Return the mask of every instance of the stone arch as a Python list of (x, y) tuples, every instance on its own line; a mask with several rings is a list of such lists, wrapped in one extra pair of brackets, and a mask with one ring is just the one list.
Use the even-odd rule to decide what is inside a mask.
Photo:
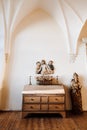
[(82, 42), (82, 38), (87, 37), (87, 19), (83, 24), (83, 25), (80, 32), (78, 39), (81, 43)]
[[(76, 50), (78, 51), (79, 49), (80, 44), (84, 43), (83, 42), (82, 38), (83, 40), (83, 38), (87, 38), (87, 20), (84, 21), (86, 22), (84, 22), (80, 32), (78, 38), (77, 44), (76, 48), (78, 48)], [(77, 53), (78, 53), (78, 52), (77, 52)]]

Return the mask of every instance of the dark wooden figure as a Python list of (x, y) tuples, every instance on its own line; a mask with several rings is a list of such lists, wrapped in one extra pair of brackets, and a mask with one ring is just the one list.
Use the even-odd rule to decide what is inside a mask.
[(82, 87), (79, 81), (79, 78), (77, 73), (74, 73), (73, 75), (73, 79), (71, 81), (71, 91), (70, 91), (72, 106), (72, 112), (76, 114), (82, 113), (82, 103), (81, 90)]

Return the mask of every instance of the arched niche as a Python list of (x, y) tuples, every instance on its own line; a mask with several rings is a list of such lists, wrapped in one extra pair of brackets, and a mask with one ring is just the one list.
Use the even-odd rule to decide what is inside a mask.
[[(63, 62), (66, 62), (65, 53), (67, 56), (67, 48), (65, 44), (65, 39), (64, 34), (56, 21), (46, 12), (40, 9), (36, 10), (35, 10), (30, 14), (32, 15), (28, 15), (19, 23), (14, 32), (13, 38), (11, 46), (11, 54), (10, 59), (8, 65), (8, 76), (7, 80), (9, 88), (9, 109), (20, 109), (21, 107), (21, 92), (24, 86), (24, 84), (28, 84), (28, 77), (29, 75), (34, 76), (35, 73), (36, 61), (39, 60), (45, 59), (48, 62), (51, 58), (54, 62), (56, 67), (56, 74), (58, 74), (59, 70), (61, 71), (63, 70), (58, 68), (63, 67), (64, 69), (64, 67), (60, 65), (65, 63)], [(33, 77), (31, 80), (32, 84), (35, 84), (35, 80)], [(15, 100), (14, 101), (14, 102), (11, 101)]]

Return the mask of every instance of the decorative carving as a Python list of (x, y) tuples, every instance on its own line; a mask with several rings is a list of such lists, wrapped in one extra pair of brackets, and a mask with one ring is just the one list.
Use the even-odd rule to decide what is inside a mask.
[(37, 76), (36, 78), (37, 84), (42, 85), (48, 85), (52, 84), (52, 82), (53, 76), (47, 76), (43, 75), (45, 76)]
[(71, 92), (70, 90), (72, 104), (72, 109), (73, 113), (82, 113), (82, 104), (81, 91), (82, 86), (81, 85), (79, 81), (78, 74), (76, 73), (73, 74), (73, 79), (71, 81)]
[(87, 37), (83, 37), (85, 38), (82, 38), (82, 42), (85, 44), (86, 50), (86, 63), (87, 61)]
[(69, 54), (69, 59), (70, 63), (74, 63), (76, 59), (76, 54), (72, 53)]
[(52, 76), (54, 75), (51, 74), (54, 74), (54, 68), (55, 70), (53, 63), (53, 62), (51, 59), (48, 63), (48, 65), (45, 60), (43, 60), (40, 62), (41, 61), (36, 62), (36, 74), (37, 74), (36, 78), (37, 84), (43, 85), (41, 84), (47, 85), (54, 84), (58, 84), (58, 75), (56, 78)]
[(42, 85), (58, 85), (59, 84), (58, 81), (58, 76), (54, 77), (55, 76), (44, 75), (46, 76), (37, 76), (36, 78), (37, 84)]
[(36, 62), (36, 74), (46, 75), (50, 74), (54, 74), (54, 67), (53, 62), (54, 61), (50, 60), (47, 65), (45, 60), (43, 60), (40, 62), (41, 61)]
[(82, 42), (85, 43), (87, 43), (87, 37), (83, 37), (85, 38), (82, 38)]

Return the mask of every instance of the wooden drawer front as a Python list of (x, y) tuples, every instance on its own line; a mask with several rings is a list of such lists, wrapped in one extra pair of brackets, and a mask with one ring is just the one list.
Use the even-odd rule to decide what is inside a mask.
[(40, 101), (40, 97), (34, 97), (24, 96), (24, 103), (39, 103)]
[(48, 97), (44, 97), (46, 96), (42, 97), (41, 98), (41, 102), (43, 103), (47, 103), (48, 101)]
[(57, 105), (53, 104), (51, 105), (49, 105), (49, 110), (56, 110), (56, 111), (60, 110), (64, 110), (64, 104), (55, 104)]
[(57, 103), (64, 103), (64, 96), (57, 96), (53, 97), (49, 97), (49, 102), (52, 103), (50, 102)]
[(40, 110), (40, 105), (34, 104), (24, 104), (23, 109), (25, 111), (36, 111)]
[(48, 110), (48, 105), (42, 104), (41, 106), (41, 110)]

